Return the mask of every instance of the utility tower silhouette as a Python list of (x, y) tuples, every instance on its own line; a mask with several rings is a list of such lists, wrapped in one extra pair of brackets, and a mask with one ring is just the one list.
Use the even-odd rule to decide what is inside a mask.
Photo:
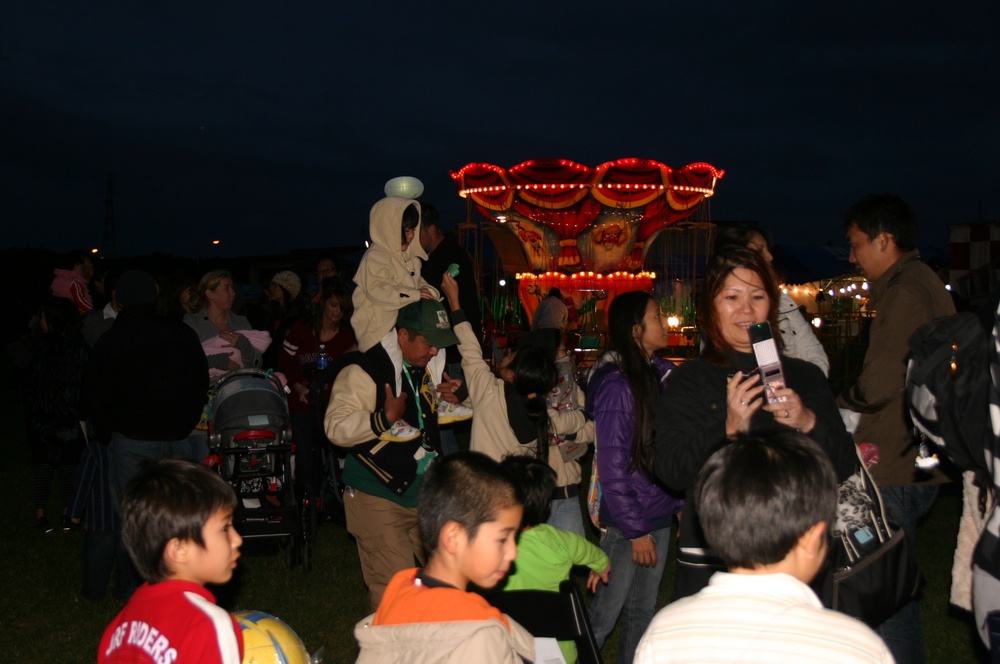
[(117, 259), (116, 235), (114, 219), (113, 193), (112, 180), (112, 174), (109, 172), (107, 182), (106, 205), (106, 210), (102, 251), (102, 256), (109, 259)]

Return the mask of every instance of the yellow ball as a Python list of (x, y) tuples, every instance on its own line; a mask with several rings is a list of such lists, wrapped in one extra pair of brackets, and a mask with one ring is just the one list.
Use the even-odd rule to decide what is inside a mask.
[(310, 656), (301, 640), (291, 627), (275, 616), (257, 611), (240, 611), (233, 614), (242, 630), (244, 653), (242, 664), (309, 664)]

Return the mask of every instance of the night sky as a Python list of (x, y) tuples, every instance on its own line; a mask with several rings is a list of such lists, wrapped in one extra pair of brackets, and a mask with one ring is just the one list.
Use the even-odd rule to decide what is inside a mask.
[(912, 202), (923, 222), (921, 243), (945, 242), (945, 224), (1000, 217), (1000, 10), (996, 2), (902, 2), (872, 9), (870, 3), (732, 2), (297, 2), (0, 2), (0, 248), (32, 246), (62, 250), (101, 246), (108, 172), (112, 172), (119, 255), (161, 252), (190, 256), (284, 253), (297, 248), (359, 244), (366, 234), (368, 211), (391, 176), (419, 177), (449, 223), (464, 217), (466, 208), (447, 172), (477, 160), (508, 167), (539, 156), (564, 158), (591, 165), (625, 157), (650, 158), (677, 167), (702, 160), (726, 171), (711, 202), (712, 220), (756, 220), (773, 232), (777, 243), (843, 243), (841, 215), (854, 201), (873, 190), (898, 193)]

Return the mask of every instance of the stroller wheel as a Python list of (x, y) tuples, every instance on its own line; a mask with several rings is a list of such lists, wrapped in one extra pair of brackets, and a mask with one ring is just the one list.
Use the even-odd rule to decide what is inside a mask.
[(314, 498), (308, 487), (302, 487), (299, 503), (299, 527), (300, 559), (304, 572), (310, 572), (312, 559), (312, 542), (315, 537), (318, 525), (317, 508)]
[(303, 568), (303, 572), (307, 573), (311, 571), (312, 565), (312, 542), (305, 538), (302, 543), (301, 558), (301, 563)]
[(321, 506), (317, 498), (310, 493), (307, 488), (305, 495), (303, 514), (303, 526), (304, 540), (309, 541), (315, 539), (319, 524), (319, 510)]
[(300, 561), (300, 546), (299, 538), (294, 535), (289, 536), (286, 548), (286, 569), (291, 572)]

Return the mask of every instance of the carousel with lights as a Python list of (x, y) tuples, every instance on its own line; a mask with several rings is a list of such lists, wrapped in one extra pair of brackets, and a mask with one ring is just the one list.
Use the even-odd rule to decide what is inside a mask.
[[(701, 209), (700, 223), (710, 228), (705, 207), (724, 171), (701, 161), (675, 170), (657, 161), (631, 158), (615, 160), (592, 167), (566, 160), (542, 159), (523, 162), (508, 169), (485, 163), (471, 163), (451, 174), (460, 195), (470, 202), (470, 217), (465, 228), (473, 226), (471, 210), (477, 210), (485, 219), (479, 227), (492, 241), (503, 267), (503, 274), (516, 278), (516, 293), (530, 322), (539, 303), (552, 288), (559, 288), (570, 311), (570, 329), (582, 334), (605, 331), (607, 307), (618, 293), (641, 289), (653, 293), (658, 268), (671, 271), (666, 256), (650, 262), (651, 248), (664, 230), (692, 224), (689, 220)], [(675, 275), (661, 273), (659, 282), (670, 281)], [(676, 325), (684, 314), (670, 311)]]

